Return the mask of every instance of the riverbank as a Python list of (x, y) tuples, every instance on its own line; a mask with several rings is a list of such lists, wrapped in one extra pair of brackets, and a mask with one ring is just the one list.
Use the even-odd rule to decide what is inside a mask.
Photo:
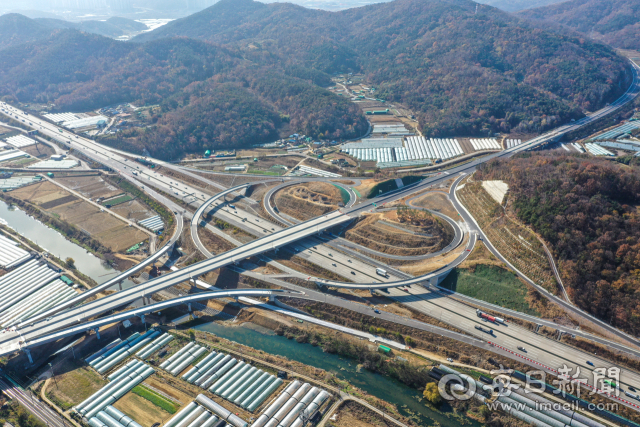
[[(0, 217), (3, 221), (2, 230), (12, 236), (18, 241), (22, 240), (34, 250), (40, 253), (47, 254), (48, 258), (60, 267), (68, 271), (79, 280), (79, 284), (83, 284), (86, 288), (90, 288), (109, 279), (120, 272), (113, 268), (109, 260), (97, 255), (67, 238), (64, 234), (42, 222), (35, 216), (31, 215), (25, 210), (20, 209), (17, 205), (10, 205), (0, 200)], [(134, 284), (128, 280), (123, 285), (128, 287)], [(71, 258), (74, 263), (67, 263), (67, 258)], [(5, 193), (0, 193), (0, 197)]]

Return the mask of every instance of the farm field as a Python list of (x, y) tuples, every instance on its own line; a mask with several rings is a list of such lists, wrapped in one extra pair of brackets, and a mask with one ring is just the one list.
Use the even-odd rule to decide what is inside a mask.
[(94, 370), (83, 364), (72, 359), (65, 359), (60, 366), (56, 366), (57, 371), (62, 372), (56, 375), (57, 387), (52, 382), (47, 390), (47, 396), (66, 410), (83, 401), (108, 383), (98, 374)]
[(11, 191), (11, 196), (33, 204), (61, 220), (69, 222), (93, 237), (115, 252), (124, 250), (147, 239), (147, 234), (135, 228), (130, 227), (121, 220), (91, 204), (71, 194), (47, 180), (36, 184)]

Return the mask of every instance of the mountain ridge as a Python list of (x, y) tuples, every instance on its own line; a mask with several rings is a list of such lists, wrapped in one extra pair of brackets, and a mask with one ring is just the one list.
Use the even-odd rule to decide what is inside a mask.
[(640, 49), (640, 0), (569, 0), (564, 2), (518, 12), (518, 16), (528, 19), (544, 22), (554, 22), (580, 32), (590, 37), (618, 48), (633, 49)]

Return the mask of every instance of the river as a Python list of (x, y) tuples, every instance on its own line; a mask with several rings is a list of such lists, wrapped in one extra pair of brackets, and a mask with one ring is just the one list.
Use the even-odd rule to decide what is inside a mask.
[(203, 323), (197, 320), (192, 322), (192, 329), (209, 332), (215, 335), (250, 347), (281, 356), (334, 373), (339, 378), (347, 380), (353, 385), (365, 391), (370, 394), (395, 405), (404, 416), (414, 416), (417, 424), (421, 426), (441, 426), (450, 427), (464, 425), (477, 427), (481, 424), (465, 416), (456, 416), (449, 405), (443, 403), (440, 411), (433, 410), (420, 401), (421, 393), (391, 378), (362, 369), (358, 371), (355, 361), (343, 358), (337, 355), (325, 353), (320, 347), (315, 347), (309, 344), (301, 344), (282, 336), (278, 336), (272, 331), (262, 327), (251, 324), (245, 324), (241, 326), (226, 326), (220, 323), (212, 322)]
[[(102, 283), (115, 276), (119, 272), (83, 248), (68, 240), (60, 233), (30, 216), (15, 206), (10, 206), (4, 202), (0, 202), (0, 220), (26, 238), (60, 259), (64, 260), (69, 257), (73, 258), (79, 271), (95, 280), (98, 284)], [(123, 283), (123, 287), (129, 287), (135, 284), (128, 279)]]

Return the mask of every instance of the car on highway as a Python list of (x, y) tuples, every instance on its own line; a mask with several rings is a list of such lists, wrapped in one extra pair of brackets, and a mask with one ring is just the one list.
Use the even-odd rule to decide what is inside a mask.
[(587, 364), (591, 366), (595, 366), (592, 362), (588, 361), (586, 361)]
[(633, 386), (628, 386), (628, 389), (634, 392), (638, 392), (637, 391)]
[(525, 348), (521, 346), (518, 346), (517, 349), (523, 352), (527, 352)]
[(334, 267), (336, 267), (338, 266), (334, 263), (332, 263), (333, 268)]
[(379, 314), (381, 312), (376, 308), (373, 309), (374, 312)]
[(454, 362), (452, 358), (447, 358), (446, 360), (451, 363), (453, 363)]
[(355, 275), (357, 274), (353, 271), (351, 271), (352, 276), (353, 275)]

